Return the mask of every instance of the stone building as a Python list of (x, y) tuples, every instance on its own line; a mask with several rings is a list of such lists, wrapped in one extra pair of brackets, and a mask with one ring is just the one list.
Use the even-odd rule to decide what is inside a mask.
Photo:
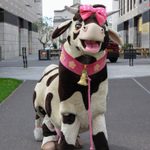
[(38, 35), (36, 30), (34, 29), (33, 24), (37, 20), (42, 17), (42, 0), (1, 0), (0, 3), (0, 48), (1, 46), (0, 55), (1, 59), (6, 59), (22, 55), (22, 47), (26, 47), (27, 51), (27, 54), (30, 54), (34, 52), (38, 49), (40, 44), (38, 40)]
[(146, 48), (150, 49), (150, 4), (149, 0), (113, 0), (113, 3), (117, 4), (120, 10), (119, 15), (117, 20), (113, 21), (113, 24), (117, 23), (117, 29), (121, 36), (123, 37), (124, 43), (132, 43), (134, 47), (137, 47)]
[[(117, 26), (119, 17), (119, 13), (116, 13), (111, 16), (112, 18), (112, 29), (117, 32)], [(118, 0), (112, 0), (112, 9), (114, 10), (118, 10), (119, 8), (119, 4)]]

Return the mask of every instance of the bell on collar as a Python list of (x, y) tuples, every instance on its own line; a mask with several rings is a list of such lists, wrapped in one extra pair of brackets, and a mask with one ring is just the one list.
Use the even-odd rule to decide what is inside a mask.
[(88, 84), (87, 81), (88, 77), (87, 72), (86, 68), (87, 70), (87, 65), (84, 65), (84, 70), (83, 68), (82, 72), (79, 82), (78, 80), (78, 84), (85, 86), (89, 85)]

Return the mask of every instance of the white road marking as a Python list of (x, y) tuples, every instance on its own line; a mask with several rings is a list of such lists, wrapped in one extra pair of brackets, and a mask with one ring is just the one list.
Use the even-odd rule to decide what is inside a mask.
[(131, 79), (136, 82), (143, 90), (144, 88), (144, 92), (145, 90), (149, 95), (150, 93), (150, 91), (146, 88), (139, 82), (134, 78)]

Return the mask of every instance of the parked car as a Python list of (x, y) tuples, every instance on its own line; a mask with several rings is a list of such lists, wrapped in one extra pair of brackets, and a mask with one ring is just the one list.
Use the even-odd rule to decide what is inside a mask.
[(110, 40), (108, 45), (107, 48), (108, 56), (107, 54), (107, 59), (109, 59), (109, 61), (113, 63), (117, 62), (117, 61), (119, 57), (119, 48), (118, 44), (117, 44)]

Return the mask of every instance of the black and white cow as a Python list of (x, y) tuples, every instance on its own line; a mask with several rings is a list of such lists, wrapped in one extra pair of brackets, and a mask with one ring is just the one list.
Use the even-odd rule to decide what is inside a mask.
[[(76, 11), (71, 8), (66, 8), (75, 13), (73, 20), (69, 20), (59, 25), (53, 33), (52, 38), (56, 38), (69, 29), (67, 39), (63, 46), (59, 66), (51, 65), (46, 68), (41, 79), (37, 84), (34, 91), (33, 101), (36, 114), (34, 134), (36, 140), (43, 140), (42, 145), (42, 150), (56, 150), (56, 144), (58, 140), (56, 131), (60, 130), (61, 138), (59, 145), (60, 150), (73, 150), (75, 147), (77, 139), (79, 133), (89, 130), (88, 111), (89, 106), (88, 99), (89, 98), (88, 93), (90, 87), (91, 108), (92, 118), (92, 126), (93, 140), (96, 150), (109, 150), (107, 133), (105, 119), (106, 105), (106, 101), (108, 90), (108, 83), (106, 59), (106, 54), (105, 50), (107, 46), (110, 37), (115, 43), (121, 44), (121, 40), (116, 33), (108, 28), (106, 19), (109, 14), (105, 12), (105, 6), (101, 5), (88, 6), (86, 5), (82, 5)], [(90, 77), (90, 85), (87, 83)]]

